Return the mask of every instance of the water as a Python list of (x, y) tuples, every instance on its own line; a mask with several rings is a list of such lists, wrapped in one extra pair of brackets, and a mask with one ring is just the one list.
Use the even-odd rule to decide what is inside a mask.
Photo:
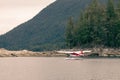
[(23, 58), (19, 57), (21, 58), (0, 58), (0, 80), (120, 80), (120, 59), (89, 59), (71, 60), (66, 60), (63, 58), (51, 58), (39, 57), (33, 58), (31, 57), (27, 58)]

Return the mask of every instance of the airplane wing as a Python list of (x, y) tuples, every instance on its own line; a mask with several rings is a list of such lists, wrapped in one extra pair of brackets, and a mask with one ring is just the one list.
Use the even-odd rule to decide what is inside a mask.
[(83, 53), (88, 53), (93, 51), (90, 50), (87, 50), (83, 51)]
[(69, 51), (56, 51), (59, 53), (63, 53), (70, 54), (74, 52)]
[(84, 51), (56, 51), (59, 53), (64, 53), (68, 54), (77, 53), (83, 52), (84, 53), (88, 53), (92, 51), (90, 50), (86, 50)]

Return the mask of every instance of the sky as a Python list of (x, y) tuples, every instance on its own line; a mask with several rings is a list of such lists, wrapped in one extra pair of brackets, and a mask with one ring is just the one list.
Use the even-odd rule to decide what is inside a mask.
[(4, 34), (9, 31), (15, 27), (16, 27), (20, 24), (25, 22), (32, 18), (37, 14), (43, 9), (47, 6), (54, 2), (56, 0), (1, 0), (0, 3), (0, 35), (3, 34)]

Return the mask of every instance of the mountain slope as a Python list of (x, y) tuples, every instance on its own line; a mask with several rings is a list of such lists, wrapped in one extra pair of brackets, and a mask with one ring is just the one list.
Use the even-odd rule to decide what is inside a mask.
[[(9, 32), (4, 35), (0, 36), (0, 47), (2, 47), (8, 49), (15, 50), (26, 49), (39, 51), (44, 50), (49, 50), (61, 48), (64, 48), (65, 43), (64, 38), (65, 27), (67, 22), (68, 18), (72, 16), (76, 19), (79, 15), (81, 10), (85, 8), (91, 1), (92, 0), (58, 0), (43, 10), (30, 20), (29, 21), (22, 24), (18, 26)], [(103, 2), (107, 0), (99, 0)]]

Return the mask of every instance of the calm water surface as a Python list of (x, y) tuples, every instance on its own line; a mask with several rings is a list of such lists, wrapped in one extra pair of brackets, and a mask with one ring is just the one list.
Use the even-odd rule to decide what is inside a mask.
[(120, 80), (120, 59), (90, 59), (72, 60), (65, 60), (65, 58), (39, 58), (41, 57), (33, 58), (29, 58), (25, 57), (27, 58), (0, 58), (0, 80)]

